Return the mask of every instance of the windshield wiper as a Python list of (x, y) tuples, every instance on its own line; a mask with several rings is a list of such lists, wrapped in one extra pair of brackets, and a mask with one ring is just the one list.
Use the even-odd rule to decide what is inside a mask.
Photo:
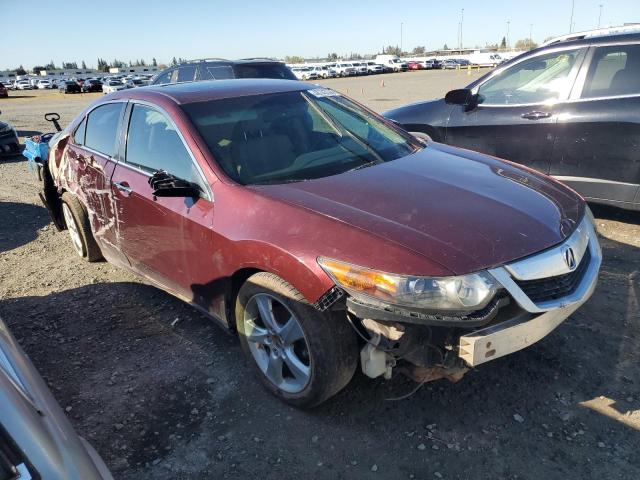
[(370, 161), (357, 166), (342, 173), (346, 173), (358, 170), (369, 167), (370, 166), (377, 165), (380, 163), (376, 161)]

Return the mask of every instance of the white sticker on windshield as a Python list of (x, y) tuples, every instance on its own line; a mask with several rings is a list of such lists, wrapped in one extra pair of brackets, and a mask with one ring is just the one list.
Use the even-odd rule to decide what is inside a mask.
[(327, 88), (318, 88), (314, 89), (311, 89), (307, 91), (318, 98), (324, 97), (335, 96), (339, 96), (341, 95), (337, 92)]

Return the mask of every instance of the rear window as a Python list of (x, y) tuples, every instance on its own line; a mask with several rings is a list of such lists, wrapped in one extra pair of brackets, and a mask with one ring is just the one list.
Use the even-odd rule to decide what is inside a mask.
[(116, 151), (118, 125), (122, 116), (123, 109), (125, 104), (121, 102), (102, 105), (96, 108), (89, 114), (86, 128), (85, 141), (85, 146), (111, 157), (115, 155)]
[(287, 66), (280, 64), (274, 63), (272, 64), (238, 64), (233, 67), (236, 78), (263, 78), (296, 80), (295, 76)]

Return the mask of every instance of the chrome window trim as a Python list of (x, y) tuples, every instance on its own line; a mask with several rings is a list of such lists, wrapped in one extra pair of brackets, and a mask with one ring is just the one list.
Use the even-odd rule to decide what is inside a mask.
[[(586, 214), (579, 227), (586, 233), (588, 245), (591, 255), (591, 260), (580, 283), (574, 292), (562, 298), (545, 302), (533, 303), (517, 284), (508, 268), (515, 264), (528, 262), (540, 255), (546, 255), (547, 251), (517, 262), (488, 270), (491, 275), (504, 287), (521, 308), (531, 313), (541, 313), (561, 308), (586, 301), (594, 291), (602, 259), (602, 254), (595, 230)], [(569, 239), (552, 250), (564, 247), (573, 235)], [(554, 272), (553, 268), (547, 272)]]
[(584, 45), (578, 45), (580, 46), (562, 47), (547, 49), (525, 57), (514, 63), (501, 68), (496, 69), (492, 74), (481, 83), (475, 86), (472, 90), (472, 94), (478, 94), (479, 89), (489, 81), (495, 77), (521, 63), (535, 58), (541, 56), (553, 53), (576, 50), (584, 50), (586, 53), (578, 53), (575, 64), (568, 75), (573, 78), (571, 85), (559, 98), (552, 101), (544, 102), (523, 103), (515, 104), (492, 104), (480, 103), (478, 107), (484, 106), (489, 107), (513, 107), (536, 106), (553, 106), (568, 99), (581, 67), (582, 67), (588, 47)]
[[(213, 193), (202, 168), (186, 142), (182, 133), (171, 117), (168, 112), (161, 107), (157, 105), (147, 101), (135, 99), (129, 99), (132, 106), (131, 112), (136, 105), (141, 105), (155, 110), (166, 118), (174, 128), (178, 135), (183, 145), (190, 157), (192, 162), (195, 166), (202, 183), (207, 188), (202, 192), (207, 196), (203, 199), (213, 202)], [(144, 170), (133, 164), (126, 161), (126, 147), (128, 142), (129, 124), (127, 123), (124, 133), (124, 158), (116, 161), (118, 165), (126, 166), (151, 178), (152, 174)], [(129, 121), (131, 117), (131, 113), (129, 114)]]
[[(88, 110), (84, 113), (83, 118), (78, 124), (75, 129), (70, 135), (71, 140), (73, 145), (79, 147), (89, 150), (93, 153), (101, 155), (106, 157), (110, 159), (114, 159), (114, 157), (105, 153), (96, 150), (86, 146), (84, 143), (82, 144), (75, 143), (75, 139), (74, 136), (75, 132), (82, 122), (82, 121), (87, 120), (87, 126), (88, 124), (88, 116), (99, 107), (116, 103), (124, 103), (125, 107), (123, 110), (123, 117), (126, 110), (126, 103), (128, 103), (128, 99), (114, 99), (94, 106)], [(117, 154), (119, 150), (120, 135), (117, 135), (118, 139), (117, 140), (115, 152)], [(85, 127), (85, 143), (86, 141), (86, 125)], [(119, 127), (123, 119), (121, 117)]]

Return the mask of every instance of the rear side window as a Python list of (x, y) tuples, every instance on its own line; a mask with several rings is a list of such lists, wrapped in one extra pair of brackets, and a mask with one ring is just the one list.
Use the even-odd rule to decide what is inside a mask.
[(190, 155), (172, 123), (161, 113), (154, 109), (141, 105), (135, 105), (130, 118), (126, 152), (126, 162), (139, 167), (150, 172), (164, 170), (178, 178), (196, 183), (205, 191), (204, 184)]
[(591, 98), (611, 96), (640, 94), (640, 45), (618, 45), (620, 46), (601, 47), (596, 50), (590, 65), (582, 95), (582, 98)]
[(178, 68), (178, 73), (177, 82), (185, 82), (194, 81), (197, 66), (193, 65), (182, 67)]
[(86, 129), (87, 117), (85, 117), (78, 127), (76, 129), (73, 135), (73, 139), (75, 144), (78, 145), (84, 145), (85, 139), (85, 133)]
[(165, 72), (158, 76), (154, 83), (154, 84), (158, 85), (171, 83), (170, 82), (171, 78), (172, 70), (168, 70), (170, 71)]
[(210, 76), (207, 78), (216, 80), (227, 79), (233, 79), (234, 75), (232, 67), (228, 65), (221, 66), (211, 66), (206, 68), (206, 72)]
[(102, 105), (93, 110), (88, 116), (84, 145), (92, 149), (111, 157), (115, 155), (116, 151), (118, 126), (124, 109), (124, 103), (119, 102)]

